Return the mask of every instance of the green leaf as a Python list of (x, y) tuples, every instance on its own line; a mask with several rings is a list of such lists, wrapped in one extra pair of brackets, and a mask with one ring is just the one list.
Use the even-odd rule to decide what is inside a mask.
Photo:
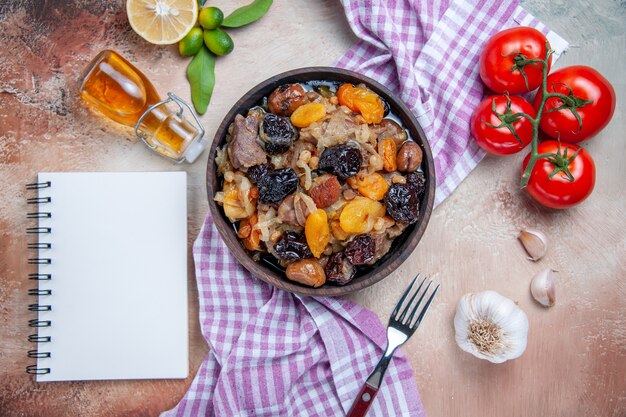
[(202, 8), (204, 5), (206, 1), (207, 0), (198, 0), (199, 6)]
[(232, 28), (238, 28), (254, 22), (264, 16), (269, 9), (273, 2), (272, 0), (255, 0), (250, 4), (242, 7), (234, 11), (223, 20), (222, 26)]
[(210, 102), (215, 83), (215, 56), (204, 45), (194, 57), (187, 68), (187, 77), (190, 83), (191, 89), (191, 95), (193, 104), (198, 114), (204, 114)]

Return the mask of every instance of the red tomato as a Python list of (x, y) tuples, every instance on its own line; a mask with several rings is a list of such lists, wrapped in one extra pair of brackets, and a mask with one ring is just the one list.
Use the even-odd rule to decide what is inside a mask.
[(499, 126), (504, 122), (491, 110), (495, 100), (496, 112), (501, 115), (505, 114), (507, 105), (507, 97), (503, 95), (494, 95), (486, 98), (481, 102), (472, 115), (470, 123), (471, 132), (478, 145), (488, 153), (496, 155), (509, 155), (520, 151), (530, 143), (532, 136), (532, 125), (528, 119), (524, 117), (515, 118), (512, 114), (523, 112), (534, 118), (536, 114), (531, 104), (519, 96), (510, 96), (510, 114), (503, 117), (510, 119), (510, 123), (523, 143), (519, 142), (508, 127), (495, 128), (488, 125)]
[[(595, 185), (595, 165), (589, 153), (583, 148), (577, 145), (566, 143), (560, 143), (560, 149), (561, 161), (552, 158), (546, 159), (544, 158), (537, 160), (532, 170), (528, 184), (526, 188), (529, 194), (538, 202), (544, 206), (557, 209), (569, 208), (578, 204), (590, 195)], [(538, 144), (538, 153), (559, 153), (559, 141), (549, 140)], [(565, 173), (561, 171), (549, 178), (550, 174), (560, 165), (564, 168), (566, 164), (574, 180), (570, 181)], [(523, 163), (522, 173), (528, 164), (531, 155), (527, 155)], [(579, 148), (580, 152), (568, 164), (565, 160), (570, 159)]]
[[(526, 59), (545, 59), (547, 39), (543, 34), (534, 28), (526, 27), (516, 27), (499, 32), (487, 41), (480, 56), (480, 75), (485, 85), (495, 92), (500, 93), (518, 94), (534, 90), (540, 86), (542, 81), (541, 63), (523, 66), (523, 70), (527, 77), (528, 86), (522, 73), (515, 63), (520, 59), (519, 54), (523, 54)], [(548, 72), (551, 65), (552, 57), (548, 58)]]
[[(550, 98), (546, 101), (540, 123), (540, 129), (548, 135), (554, 138), (559, 138), (563, 141), (574, 143), (593, 137), (609, 123), (615, 111), (616, 95), (612, 85), (598, 72), (592, 68), (585, 66), (573, 66), (560, 69), (549, 75), (547, 79), (547, 89), (549, 93), (560, 93), (571, 97), (570, 92), (579, 99), (591, 101), (586, 103), (570, 98), (570, 103), (576, 106), (581, 105), (575, 109), (582, 122), (582, 130), (577, 119), (571, 110), (565, 109), (549, 112), (551, 110), (567, 103), (558, 98)], [(537, 110), (543, 94), (537, 94), (534, 105)]]

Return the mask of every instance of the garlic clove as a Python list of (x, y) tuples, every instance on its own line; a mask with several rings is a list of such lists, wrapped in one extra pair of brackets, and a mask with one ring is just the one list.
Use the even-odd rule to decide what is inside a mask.
[(548, 244), (548, 240), (544, 233), (536, 229), (529, 228), (521, 231), (518, 237), (523, 246), (528, 254), (530, 260), (536, 261), (542, 258), (545, 254), (547, 250)]
[(536, 274), (531, 281), (530, 288), (531, 293), (534, 299), (545, 307), (552, 307), (555, 303), (556, 299), (555, 288), (555, 271), (549, 268), (547, 268)]

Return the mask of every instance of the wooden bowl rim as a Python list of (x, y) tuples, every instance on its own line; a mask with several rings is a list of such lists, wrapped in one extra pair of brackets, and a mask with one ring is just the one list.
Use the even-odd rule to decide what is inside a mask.
[[(349, 70), (332, 67), (305, 67), (284, 72), (271, 77), (252, 88), (235, 103), (223, 119), (214, 136), (208, 157), (206, 176), (207, 196), (213, 221), (226, 245), (237, 260), (254, 276), (274, 286), (293, 293), (308, 296), (342, 296), (369, 287), (392, 273), (412, 254), (425, 231), (433, 209), (436, 184), (434, 162), (429, 144), (419, 122), (406, 105), (384, 86), (371, 78)], [(415, 224), (404, 240), (380, 265), (344, 286), (326, 285), (316, 288), (305, 286), (288, 280), (264, 264), (254, 261), (241, 244), (235, 234), (233, 226), (225, 217), (213, 198), (215, 194), (214, 185), (217, 181), (215, 158), (217, 148), (225, 139), (227, 130), (237, 114), (245, 115), (252, 105), (248, 103), (253, 98), (255, 103), (280, 85), (289, 82), (304, 82), (313, 80), (362, 82), (386, 99), (393, 111), (402, 121), (405, 128), (410, 132), (413, 139), (419, 142), (424, 154), (422, 167), (426, 161), (425, 172), (427, 177), (426, 202), (420, 209), (420, 222)], [(307, 77), (307, 79), (298, 79), (298, 77)]]

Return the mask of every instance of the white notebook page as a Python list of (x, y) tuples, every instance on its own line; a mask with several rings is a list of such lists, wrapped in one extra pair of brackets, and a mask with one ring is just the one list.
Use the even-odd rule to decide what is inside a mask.
[(51, 327), (37, 329), (39, 336), (51, 336), (51, 342), (38, 344), (39, 352), (51, 352), (51, 357), (37, 359), (38, 368), (50, 368), (50, 374), (37, 375), (37, 381), (132, 379), (161, 378), (185, 378), (188, 374), (187, 248), (186, 172), (153, 172), (149, 173), (39, 173), (38, 182), (51, 181), (51, 187), (39, 189), (39, 197), (51, 196), (52, 202), (39, 205), (39, 210), (53, 213), (51, 219), (39, 219), (39, 227), (52, 227), (52, 233), (39, 235), (39, 242), (51, 242), (52, 249), (39, 249), (39, 257), (52, 259), (51, 265), (39, 265), (39, 272), (52, 275), (51, 281), (39, 281), (39, 289), (52, 289), (52, 295), (39, 297), (39, 304), (52, 306), (51, 311), (39, 311), (39, 320), (51, 320)]

